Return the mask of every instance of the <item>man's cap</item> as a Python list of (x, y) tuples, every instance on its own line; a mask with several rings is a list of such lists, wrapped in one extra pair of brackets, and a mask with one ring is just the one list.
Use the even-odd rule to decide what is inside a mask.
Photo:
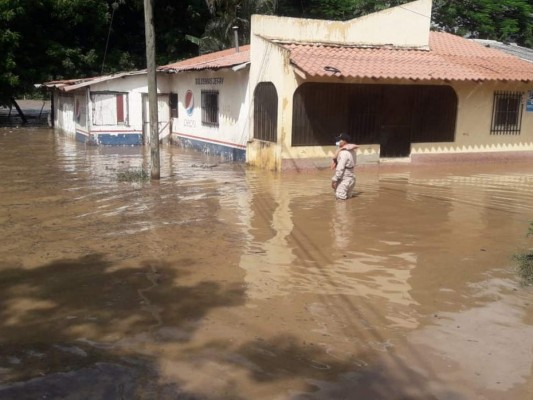
[(351, 136), (346, 133), (342, 133), (334, 139), (337, 141), (343, 140), (349, 143), (350, 141), (351, 143)]

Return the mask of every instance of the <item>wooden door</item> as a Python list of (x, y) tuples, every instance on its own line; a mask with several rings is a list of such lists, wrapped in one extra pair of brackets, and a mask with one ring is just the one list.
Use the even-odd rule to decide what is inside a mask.
[(412, 112), (412, 97), (410, 87), (394, 86), (384, 87), (384, 93), (382, 105), (380, 137), (380, 157), (406, 157), (410, 156), (411, 144)]

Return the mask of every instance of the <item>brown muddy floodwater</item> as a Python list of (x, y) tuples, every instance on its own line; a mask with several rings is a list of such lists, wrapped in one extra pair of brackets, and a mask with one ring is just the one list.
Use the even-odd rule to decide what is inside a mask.
[(430, 167), (378, 167), (358, 169), (357, 197), (345, 202), (335, 201), (329, 184), (330, 170), (279, 176), (225, 163), (174, 147), (162, 146), (160, 182), (119, 182), (117, 176), (124, 171), (138, 171), (149, 164), (141, 148), (87, 147), (46, 128), (22, 129), (0, 127), (0, 399), (170, 399), (205, 400), (440, 399), (459, 400), (482, 399), (528, 400), (533, 398), (533, 288), (521, 286), (510, 256), (531, 246), (532, 237), (527, 238), (528, 221), (533, 220), (533, 163), (482, 164)]

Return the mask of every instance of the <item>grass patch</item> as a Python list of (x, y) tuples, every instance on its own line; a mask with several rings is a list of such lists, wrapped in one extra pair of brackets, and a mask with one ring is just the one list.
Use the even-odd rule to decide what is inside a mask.
[(142, 169), (138, 170), (130, 170), (119, 172), (117, 174), (117, 180), (120, 182), (143, 182), (148, 180), (150, 176), (147, 172)]
[(526, 252), (513, 255), (513, 259), (517, 264), (518, 274), (522, 280), (524, 284), (529, 285), (533, 285), (533, 249)]
[[(512, 258), (517, 264), (518, 273), (522, 280), (524, 284), (529, 285), (533, 285), (533, 249), (532, 249), (513, 255)], [(530, 221), (528, 231), (526, 237), (533, 236), (533, 221)]]

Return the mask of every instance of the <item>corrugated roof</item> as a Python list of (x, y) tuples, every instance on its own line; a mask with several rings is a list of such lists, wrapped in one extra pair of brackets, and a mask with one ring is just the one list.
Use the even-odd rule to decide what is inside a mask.
[(533, 65), (522, 60), (497, 50), (491, 49), (455, 35), (439, 32), (430, 32), (430, 50), (412, 50), (388, 47), (364, 47), (285, 43), (281, 45), (290, 51), (290, 60), (295, 67), (308, 76), (321, 77), (333, 76), (355, 78), (431, 80), (469, 81), (533, 81)]
[(248, 63), (250, 59), (250, 45), (239, 46), (239, 51), (237, 52), (235, 48), (232, 48), (199, 56), (163, 66), (157, 68), (158, 71), (173, 73), (197, 70), (208, 70), (206, 69), (216, 70), (224, 68), (229, 68)]
[[(249, 63), (250, 55), (250, 45), (240, 46), (239, 53), (233, 48), (206, 54), (156, 68), (158, 72), (174, 73), (183, 71), (204, 70), (210, 69), (214, 70), (239, 66), (243, 66)], [(94, 84), (111, 80), (130, 75), (146, 74), (146, 70), (140, 70), (138, 71), (126, 72), (109, 75), (95, 77), (52, 81), (43, 83), (43, 86), (56, 88), (66, 92), (71, 91)]]
[(530, 62), (533, 62), (533, 49), (520, 46), (514, 44), (510, 44), (499, 42), (494, 40), (480, 39), (469, 39), (480, 44), (486, 47), (497, 49)]
[(69, 86), (74, 85), (85, 82), (94, 80), (96, 78), (83, 78), (79, 79), (74, 79), (58, 80), (46, 82), (41, 85), (43, 86), (53, 88), (64, 89), (64, 88)]
[(125, 72), (109, 75), (100, 76), (87, 78), (73, 79), (51, 81), (43, 83), (43, 86), (51, 88), (56, 88), (62, 91), (68, 92), (74, 90), (94, 84), (111, 80), (119, 78), (126, 76), (131, 76), (135, 75), (146, 74), (146, 70), (137, 71)]

